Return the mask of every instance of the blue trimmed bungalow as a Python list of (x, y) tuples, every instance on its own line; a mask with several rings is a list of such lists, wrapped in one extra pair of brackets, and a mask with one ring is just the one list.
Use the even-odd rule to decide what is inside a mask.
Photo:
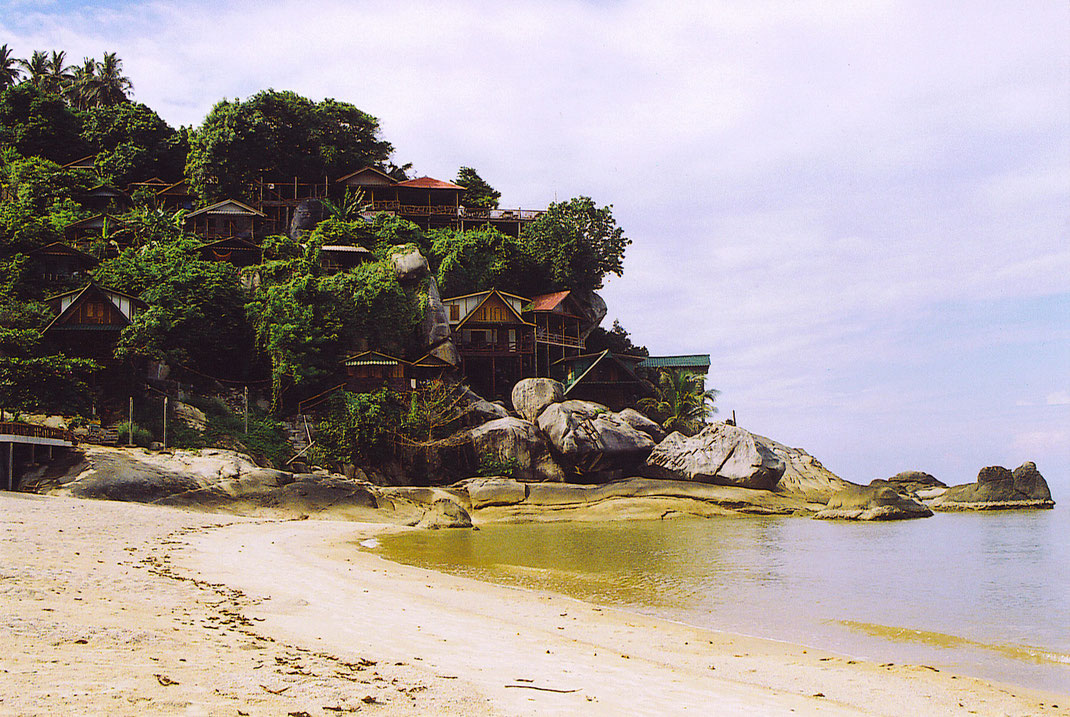
[(694, 355), (653, 356), (644, 358), (639, 364), (639, 374), (656, 381), (657, 372), (664, 369), (677, 373), (690, 373), (706, 377), (710, 367), (710, 354), (696, 354)]

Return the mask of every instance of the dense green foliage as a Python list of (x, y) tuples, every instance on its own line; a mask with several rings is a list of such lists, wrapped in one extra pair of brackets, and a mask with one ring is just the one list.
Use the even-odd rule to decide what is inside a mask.
[(460, 205), (467, 207), (493, 209), (498, 207), (501, 192), (496, 190), (480, 177), (476, 170), (470, 167), (460, 167), (455, 183), (466, 188), (460, 199)]
[[(247, 99), (218, 102), (200, 127), (173, 129), (148, 106), (129, 100), (132, 86), (114, 52), (68, 67), (64, 53), (37, 51), (21, 61), (4, 45), (0, 49), (0, 407), (87, 414), (92, 409), (125, 418), (126, 397), (138, 392), (134, 418), (141, 443), (161, 438), (162, 391), (192, 390), (217, 396), (225, 386), (249, 384), (270, 395), (270, 412), (253, 411), (247, 434), (239, 417), (216, 399), (199, 402), (209, 421), (204, 431), (177, 424), (170, 431), (173, 445), (234, 445), (276, 462), (287, 458), (285, 432), (273, 417), (293, 410), (299, 400), (337, 387), (345, 357), (370, 349), (412, 360), (428, 351), (420, 336), (432, 277), (444, 297), (496, 288), (527, 297), (563, 289), (596, 290), (608, 274), (620, 274), (627, 243), (609, 208), (584, 197), (554, 204), (517, 237), (488, 226), (470, 230), (426, 229), (391, 213), (371, 216), (360, 192), (323, 201), (327, 218), (301, 236), (256, 236), (263, 252), (260, 263), (240, 269), (226, 262), (202, 260), (205, 239), (191, 234), (185, 210), (166, 210), (153, 188), (186, 179), (203, 202), (226, 197), (251, 200), (256, 180), (282, 178), (322, 184), (367, 165), (400, 180), (410, 166), (391, 163), (392, 146), (379, 136), (378, 120), (351, 105), (333, 100), (315, 102), (290, 92), (266, 90)], [(465, 399), (456, 387), (437, 383), (403, 396), (386, 391), (370, 394), (335, 393), (324, 411), (317, 451), (326, 460), (358, 463), (390, 455), (398, 446), (437, 440), (457, 428)], [(88, 280), (143, 301), (131, 323), (94, 345), (94, 362), (77, 356), (81, 348), (58, 338), (48, 297), (87, 286)], [(461, 202), (469, 208), (497, 208), (501, 194), (469, 167), (460, 167), (456, 181), (467, 188)], [(431, 277), (400, 282), (391, 256), (416, 248), (428, 259)], [(66, 237), (80, 249), (69, 267), (44, 260), (39, 249)], [(362, 246), (371, 252), (363, 263), (341, 267), (322, 246)], [(104, 212), (104, 230), (86, 239), (69, 225)], [(600, 335), (608, 345), (639, 350), (618, 325)], [(107, 199), (109, 186), (129, 193), (135, 205)], [(92, 168), (64, 169), (61, 165), (92, 156)]]
[(644, 346), (638, 346), (633, 343), (627, 330), (620, 324), (619, 320), (614, 320), (611, 330), (607, 330), (600, 326), (595, 327), (588, 336), (586, 340), (586, 350), (591, 353), (596, 353), (606, 350), (616, 354), (644, 356), (649, 356), (649, 350)]
[(704, 377), (698, 374), (663, 369), (659, 372), (656, 386), (657, 396), (639, 400), (639, 407), (647, 416), (656, 421), (667, 431), (678, 431), (687, 435), (693, 435), (702, 429), (708, 416), (718, 411), (713, 404), (718, 391), (704, 389)]
[(221, 101), (214, 106), (201, 126), (191, 134), (186, 173), (193, 189), (204, 201), (228, 198), (249, 199), (253, 185), (260, 176), (289, 178), (297, 177), (305, 181), (322, 182), (325, 177), (335, 178), (362, 166), (382, 166), (392, 151), (392, 145), (378, 138), (378, 120), (351, 105), (330, 99), (315, 103), (292, 92), (265, 90), (244, 101)]

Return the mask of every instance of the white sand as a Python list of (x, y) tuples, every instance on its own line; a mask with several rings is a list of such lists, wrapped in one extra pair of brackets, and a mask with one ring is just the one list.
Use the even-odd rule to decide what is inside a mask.
[(877, 714), (898, 715), (981, 714), (1036, 715), (1069, 714), (1070, 697), (1014, 688), (912, 666), (881, 667), (791, 645), (714, 632), (585, 604), (568, 598), (495, 586), (390, 563), (348, 543), (382, 532), (385, 526), (327, 521), (257, 521), (132, 504), (0, 494), (0, 714), (334, 715), (357, 711), (363, 714)]

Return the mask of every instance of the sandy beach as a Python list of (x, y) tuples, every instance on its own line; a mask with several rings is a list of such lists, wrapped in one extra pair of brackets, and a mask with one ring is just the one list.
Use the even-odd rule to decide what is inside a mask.
[(93, 714), (269, 715), (406, 714), (831, 714), (896, 715), (972, 714), (1041, 715), (1070, 714), (1070, 698), (953, 675), (924, 666), (865, 663), (806, 647), (705, 630), (551, 595), (482, 583), (387, 562), (354, 544), (395, 526), (335, 521), (249, 519), (136, 504), (0, 493), (0, 715)]

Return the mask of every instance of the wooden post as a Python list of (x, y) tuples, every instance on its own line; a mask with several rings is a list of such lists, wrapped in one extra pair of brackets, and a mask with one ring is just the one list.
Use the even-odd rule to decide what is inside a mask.
[(13, 490), (13, 458), (14, 442), (8, 442), (7, 479), (7, 490), (9, 491)]
[(169, 398), (165, 396), (163, 404), (163, 425), (162, 438), (163, 448), (167, 449), (167, 417), (169, 401)]
[(131, 447), (134, 445), (133, 438), (133, 399), (131, 395), (128, 401), (128, 446)]
[(248, 386), (245, 386), (243, 395), (244, 415), (244, 431), (245, 435), (248, 435), (248, 420), (249, 416), (248, 395)]

